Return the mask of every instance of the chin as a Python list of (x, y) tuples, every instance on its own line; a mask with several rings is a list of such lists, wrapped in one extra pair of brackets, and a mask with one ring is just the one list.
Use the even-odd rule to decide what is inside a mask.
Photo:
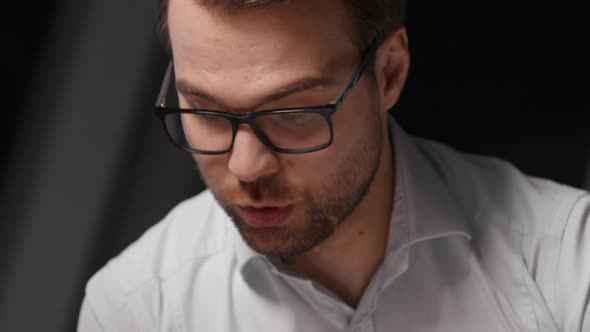
[(232, 217), (232, 218), (245, 242), (255, 251), (261, 254), (270, 256), (291, 257), (303, 254), (307, 252), (326, 240), (333, 234), (337, 226), (333, 219), (312, 217), (307, 213), (302, 216), (291, 216), (289, 220), (284, 225), (277, 227), (252, 227), (239, 218)]

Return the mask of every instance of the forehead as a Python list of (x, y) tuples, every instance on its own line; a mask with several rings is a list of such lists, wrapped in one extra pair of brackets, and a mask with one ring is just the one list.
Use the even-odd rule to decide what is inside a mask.
[(291, 1), (266, 8), (248, 9), (231, 13), (213, 8), (204, 7), (191, 0), (171, 0), (169, 4), (168, 21), (171, 43), (177, 77), (185, 76), (189, 81), (197, 78), (213, 88), (219, 84), (231, 89), (231, 82), (238, 82), (263, 85), (297, 75), (304, 75), (331, 66), (337, 66), (341, 62), (348, 62), (358, 55), (350, 15), (340, 0), (309, 1), (305, 0)]
[(214, 43), (220, 46), (231, 46), (237, 48), (244, 48), (251, 47), (255, 44), (261, 45), (269, 41), (276, 44), (281, 39), (288, 41), (298, 40), (303, 46), (316, 43), (336, 42), (340, 39), (346, 39), (354, 31), (350, 13), (345, 8), (341, 0), (302, 0), (282, 2), (266, 7), (257, 7), (253, 9), (240, 9), (230, 12), (223, 10), (223, 7), (213, 7), (199, 5), (199, 1), (191, 0), (169, 0), (168, 20), (171, 36), (178, 46), (184, 45), (188, 42)]

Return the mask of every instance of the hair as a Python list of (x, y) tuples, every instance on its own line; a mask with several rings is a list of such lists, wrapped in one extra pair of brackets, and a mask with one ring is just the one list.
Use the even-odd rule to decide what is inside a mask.
[[(356, 22), (359, 50), (363, 50), (372, 40), (376, 39), (381, 40), (391, 29), (404, 24), (405, 14), (406, 0), (343, 0)], [(202, 6), (221, 9), (228, 13), (236, 13), (244, 10), (270, 7), (282, 3), (290, 1), (288, 0), (192, 0)], [(169, 0), (157, 0), (158, 6), (158, 32), (161, 40), (166, 48), (170, 49), (170, 41), (167, 21), (168, 7)]]

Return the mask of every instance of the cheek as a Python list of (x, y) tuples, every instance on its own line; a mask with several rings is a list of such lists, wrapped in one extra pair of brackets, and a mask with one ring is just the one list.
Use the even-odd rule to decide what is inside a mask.
[(291, 155), (285, 154), (277, 154), (280, 162), (280, 171), (269, 180), (280, 186), (300, 192), (304, 192), (311, 196), (316, 196), (316, 194), (322, 187), (322, 183), (321, 179), (330, 173), (330, 168), (333, 167), (329, 161), (332, 155), (327, 149), (305, 154), (295, 154)]
[(314, 197), (318, 191), (322, 191), (326, 179), (328, 178), (338, 170), (338, 160), (344, 159), (338, 155), (342, 153), (331, 146), (325, 149), (307, 154), (295, 155), (285, 160), (282, 171), (281, 178), (291, 186), (297, 187), (307, 192)]
[(375, 101), (368, 96), (368, 92), (363, 89), (360, 89), (348, 97), (356, 97), (348, 99), (334, 115), (332, 119), (334, 130), (334, 140), (333, 145), (340, 150), (349, 150), (358, 145), (360, 141), (371, 135), (375, 125), (375, 119), (379, 117), (378, 109), (374, 105)]
[(381, 139), (381, 135), (383, 128), (387, 128), (388, 118), (387, 113), (380, 113), (376, 104), (378, 99), (375, 96), (371, 97), (371, 93), (366, 89), (359, 89), (355, 95), (350, 94), (350, 97), (356, 97), (348, 100), (337, 113), (333, 116), (334, 137), (332, 162), (342, 165), (346, 162), (359, 159), (364, 155), (371, 154), (371, 150), (379, 146)]
[(194, 160), (203, 180), (210, 186), (214, 186), (219, 183), (223, 181), (224, 178), (228, 176), (227, 165), (227, 156), (223, 155), (216, 156), (198, 155), (193, 155), (193, 160)]

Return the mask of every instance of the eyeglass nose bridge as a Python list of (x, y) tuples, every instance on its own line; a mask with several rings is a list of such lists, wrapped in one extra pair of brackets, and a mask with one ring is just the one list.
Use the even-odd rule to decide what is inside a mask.
[(255, 120), (256, 117), (251, 113), (246, 114), (233, 114), (227, 118), (231, 122), (232, 128), (232, 137), (231, 144), (228, 150), (229, 151), (233, 150), (234, 145), (238, 130), (241, 124), (245, 124), (249, 126), (252, 130), (257, 138), (262, 142), (265, 147), (272, 151), (276, 149), (273, 145), (270, 140), (264, 132), (258, 125)]

